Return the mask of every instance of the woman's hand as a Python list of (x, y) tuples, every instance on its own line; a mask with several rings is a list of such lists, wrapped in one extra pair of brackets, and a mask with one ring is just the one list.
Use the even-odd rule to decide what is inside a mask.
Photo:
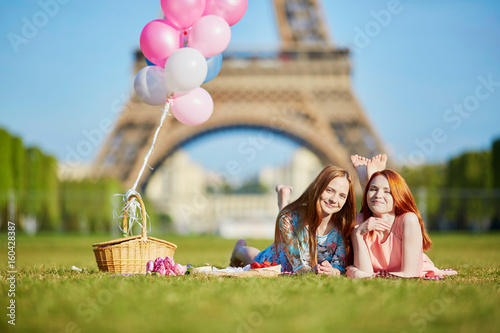
[(329, 262), (325, 260), (320, 264), (317, 265), (313, 267), (313, 271), (317, 273), (318, 274), (322, 274), (334, 276), (340, 276), (341, 274), (340, 270), (331, 266), (330, 262)]
[(380, 231), (382, 232), (390, 230), (391, 226), (386, 220), (379, 218), (375, 217), (371, 217), (366, 220), (366, 221), (359, 225), (358, 230), (359, 235), (363, 235), (371, 231)]

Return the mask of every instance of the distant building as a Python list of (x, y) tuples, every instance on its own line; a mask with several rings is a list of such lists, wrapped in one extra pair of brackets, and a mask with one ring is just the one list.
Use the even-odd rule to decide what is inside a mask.
[[(299, 196), (323, 167), (316, 155), (304, 148), (299, 148), (292, 157), (288, 167), (265, 168), (259, 175), (259, 182), (271, 189), (270, 193), (260, 194), (225, 194), (221, 191), (217, 191), (217, 186), (221, 186), (223, 179), (206, 171), (200, 166), (192, 161), (188, 154), (182, 150), (176, 151), (151, 177), (146, 187), (146, 195), (158, 211), (170, 215), (175, 231), (182, 233), (194, 232), (199, 233), (214, 233), (229, 238), (245, 237), (250, 238), (273, 238), (274, 234), (275, 221), (278, 213), (277, 200), (274, 188), (277, 183), (290, 184), (294, 189), (293, 196)], [(207, 193), (206, 187), (209, 183), (216, 190), (211, 194)]]
[(277, 184), (286, 184), (293, 187), (292, 197), (296, 197), (302, 193), (323, 168), (324, 166), (316, 155), (309, 150), (304, 148), (299, 148), (292, 157), (288, 166), (275, 168), (264, 168), (259, 174), (259, 182), (269, 188), (274, 189)]
[(175, 228), (177, 232), (184, 233), (195, 230), (199, 232), (207, 231), (207, 226), (202, 223), (202, 216), (206, 209), (207, 201), (207, 196), (205, 192), (206, 184), (206, 172), (202, 167), (194, 163), (186, 152), (182, 150), (178, 150), (157, 170), (152, 175), (146, 187), (145, 194), (154, 204), (156, 209), (169, 215), (173, 219)]

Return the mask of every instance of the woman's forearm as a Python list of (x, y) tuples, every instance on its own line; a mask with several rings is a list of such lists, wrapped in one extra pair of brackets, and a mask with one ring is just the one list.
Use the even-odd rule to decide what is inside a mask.
[(358, 229), (351, 236), (354, 254), (354, 265), (360, 270), (364, 272), (372, 274), (373, 272), (373, 268), (367, 245)]
[(422, 260), (422, 234), (420, 225), (417, 216), (413, 214), (407, 214), (404, 218), (404, 225), (402, 246), (403, 248), (401, 270), (401, 272), (394, 272), (395, 275), (406, 277), (414, 277), (418, 276), (418, 272), (419, 266)]
[(360, 270), (354, 266), (349, 266), (346, 271), (346, 276), (357, 279), (368, 278), (373, 277), (373, 273), (370, 273), (364, 272)]
[(408, 278), (416, 277), (415, 274), (409, 274), (402, 271), (397, 271), (399, 272), (388, 272), (391, 274), (399, 277)]

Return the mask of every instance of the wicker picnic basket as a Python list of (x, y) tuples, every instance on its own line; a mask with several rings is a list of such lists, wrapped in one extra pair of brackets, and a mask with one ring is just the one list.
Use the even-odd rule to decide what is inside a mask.
[(96, 260), (99, 270), (114, 273), (126, 273), (130, 274), (139, 273), (146, 273), (146, 265), (149, 260), (153, 260), (159, 257), (173, 256), (177, 246), (167, 241), (151, 237), (147, 237), (146, 215), (145, 206), (139, 195), (132, 194), (128, 200), (130, 202), (134, 197), (140, 202), (143, 219), (142, 228), (142, 235), (126, 237), (127, 231), (127, 221), (128, 217), (126, 211), (123, 220), (123, 228), (124, 238), (101, 243), (93, 244)]

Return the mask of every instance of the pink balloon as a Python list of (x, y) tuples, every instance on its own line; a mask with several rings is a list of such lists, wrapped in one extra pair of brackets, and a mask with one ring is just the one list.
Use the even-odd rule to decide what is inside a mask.
[(186, 29), (193, 25), (193, 23), (201, 17), (205, 8), (206, 0), (161, 0), (161, 7), (166, 19), (172, 23), (176, 28), (181, 30)]
[(206, 57), (212, 57), (224, 51), (229, 44), (231, 36), (231, 30), (228, 23), (221, 17), (213, 15), (202, 16), (193, 26), (188, 36), (188, 46), (197, 49)]
[(182, 35), (178, 30), (171, 26), (169, 22), (160, 19), (149, 22), (142, 30), (140, 38), (140, 46), (143, 53), (146, 58), (157, 66), (164, 67), (166, 61), (171, 54), (184, 46)]
[(201, 124), (207, 121), (212, 114), (214, 106), (213, 101), (209, 93), (201, 87), (199, 87), (187, 94), (182, 95), (175, 94), (173, 104), (171, 108), (172, 113), (178, 121), (184, 124), (192, 126)]
[(232, 26), (238, 22), (244, 15), (246, 11), (248, 4), (248, 0), (206, 0), (206, 4), (205, 9), (203, 16), (210, 15), (216, 15), (224, 18), (229, 25)]

